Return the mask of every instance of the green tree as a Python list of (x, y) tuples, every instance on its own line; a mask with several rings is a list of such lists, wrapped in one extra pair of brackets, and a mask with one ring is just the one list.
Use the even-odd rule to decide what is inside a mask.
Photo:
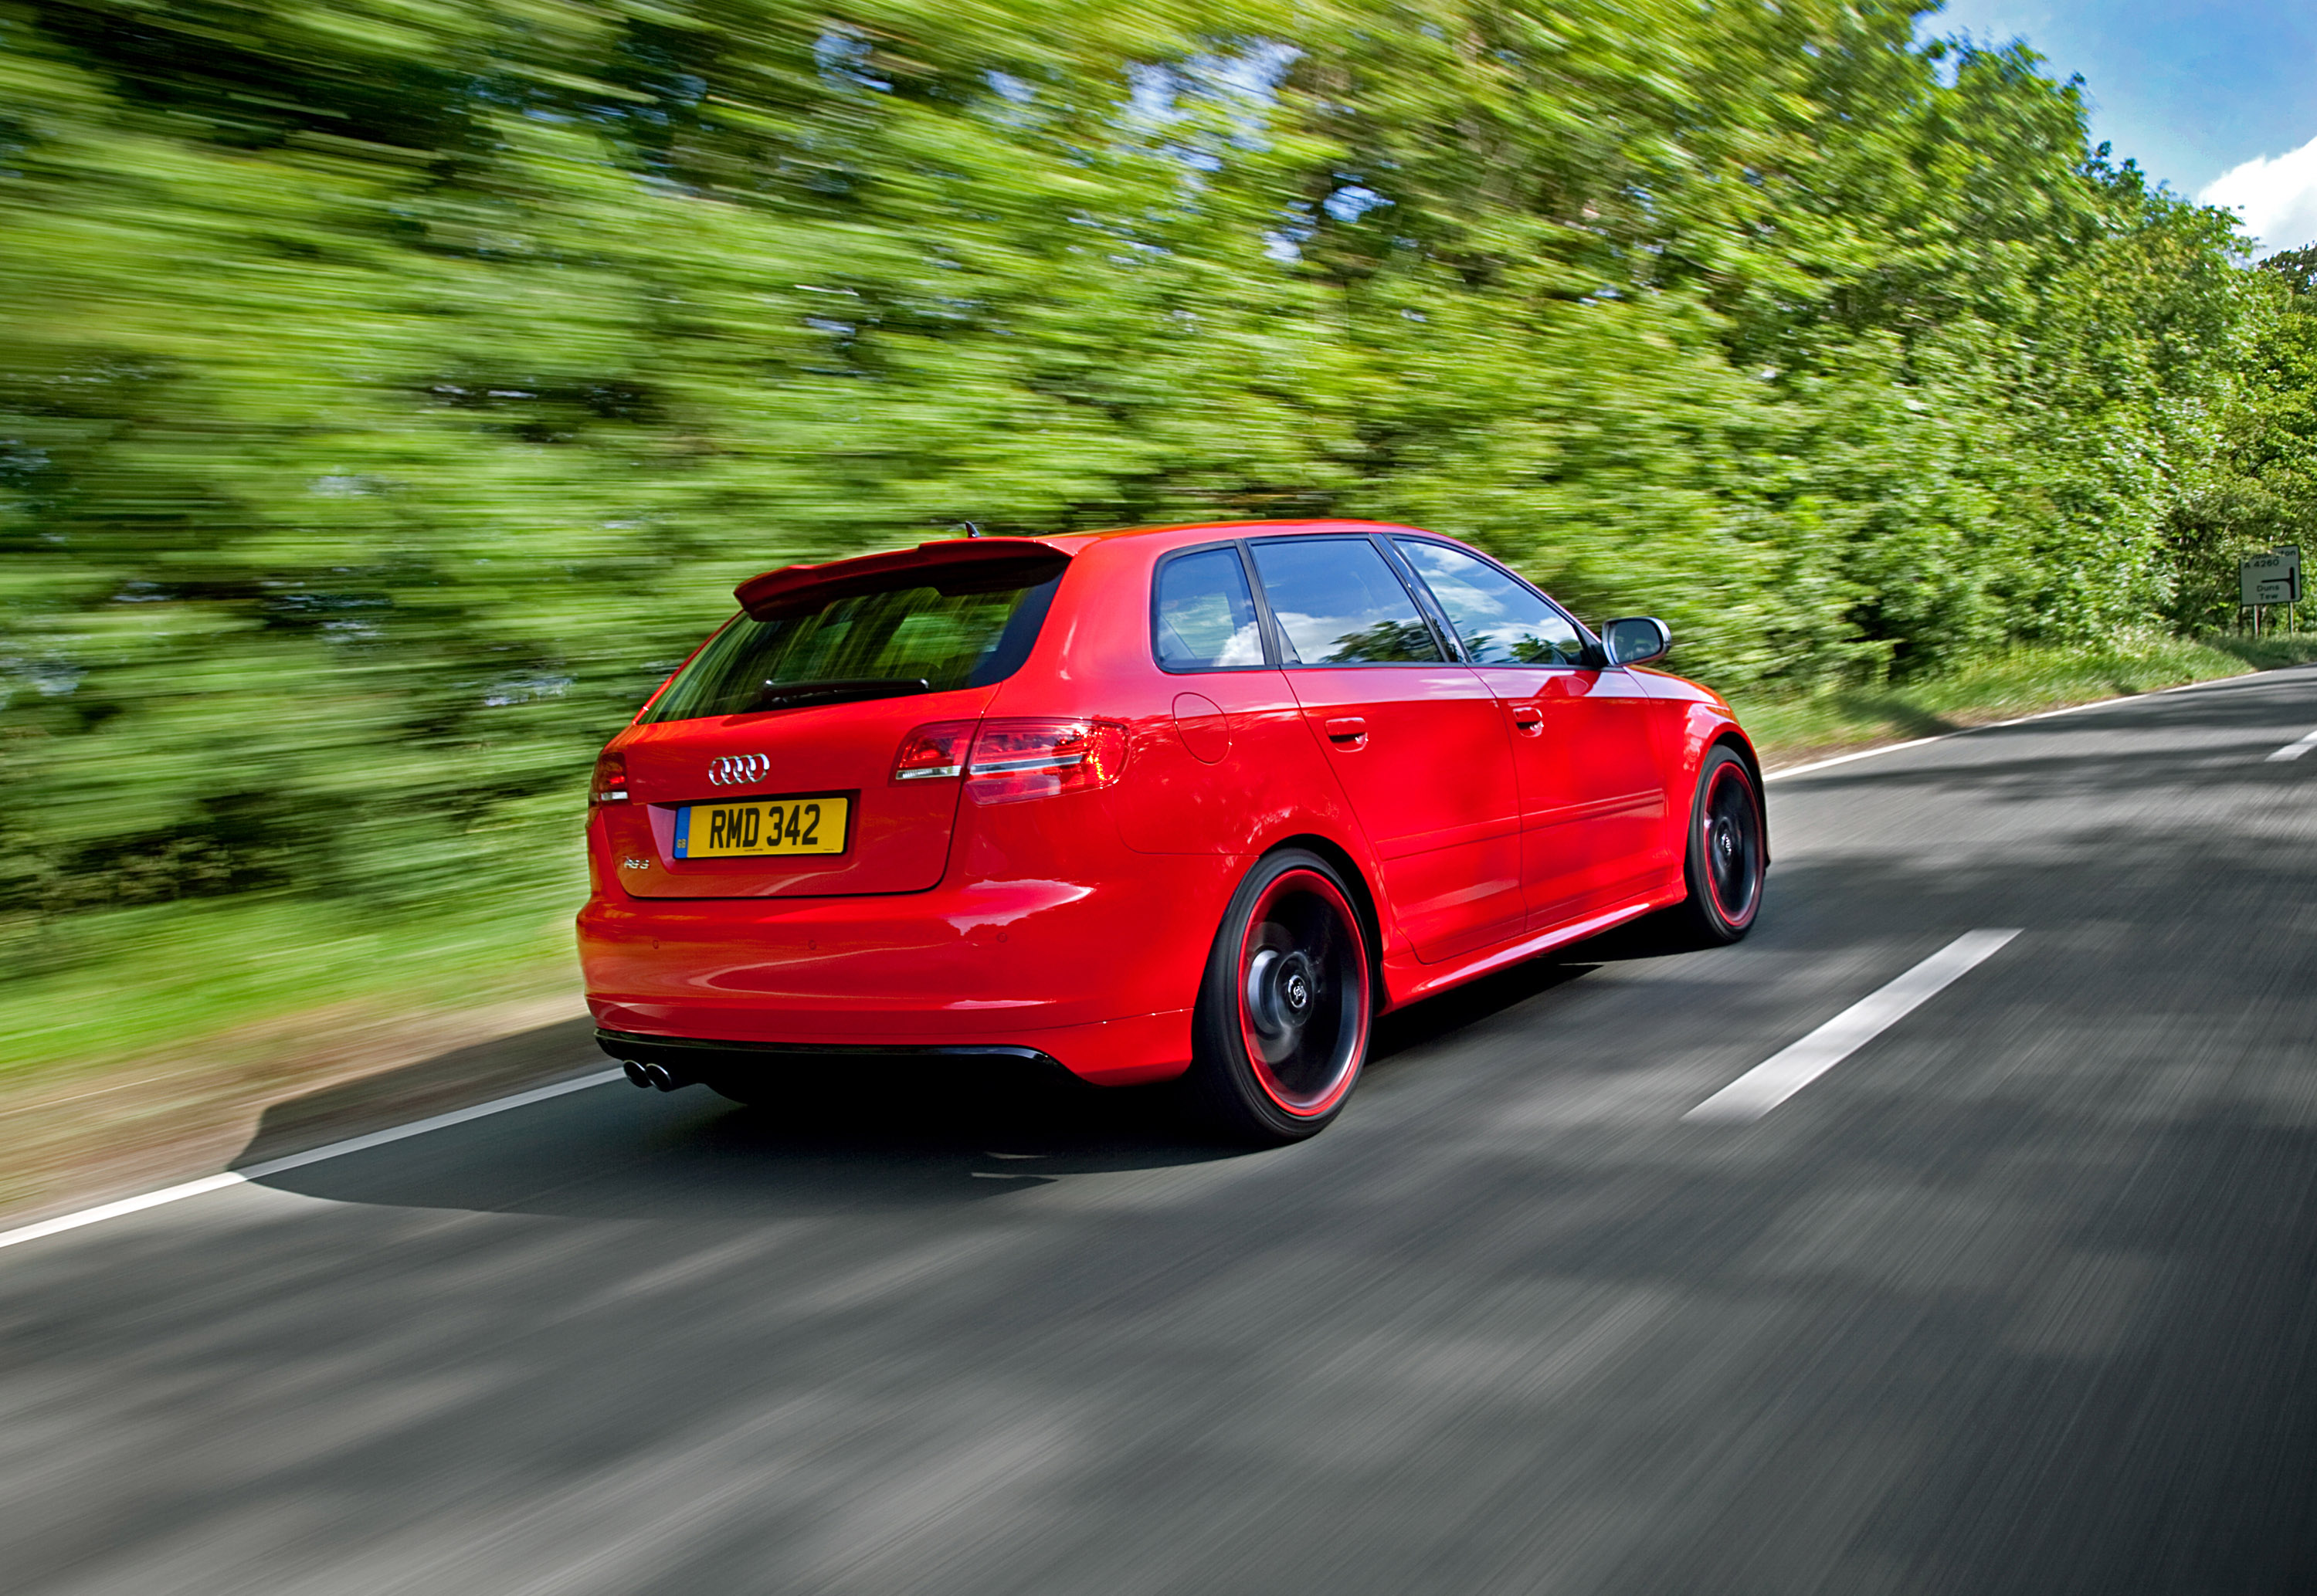
[(784, 0), (532, 0), (525, 5), (0, 0), (0, 776), (28, 801), (0, 815), (21, 957), (44, 918), (158, 898), (263, 891), (320, 895), (370, 914), (563, 878), (575, 791), (593, 750), (761, 568), (921, 539), (958, 519), (1025, 532), (1204, 516), (1351, 513), (1406, 519), (1480, 541), (1591, 614), (1648, 610), (1673, 621), (1689, 670), (1760, 689), (1928, 670), (2013, 640), (2093, 640), (2159, 620), (2212, 620), (2211, 575), (2235, 545), (2308, 524), (2311, 367), (2305, 268), (2244, 272), (2232, 227), (2086, 146), (2082, 94), (2026, 53), (1919, 43), (1911, 4), (1311, 0), (791, 4)]

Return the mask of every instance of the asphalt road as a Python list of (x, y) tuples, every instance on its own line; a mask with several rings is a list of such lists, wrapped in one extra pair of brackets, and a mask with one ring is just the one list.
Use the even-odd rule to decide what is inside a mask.
[[(1311, 1145), (1229, 1156), (1183, 1137), (1151, 1095), (890, 1083), (766, 1111), (610, 1085), (0, 1253), (0, 1587), (49, 1593), (1140, 1592), (2290, 1592), (2316, 1586), (2317, 1000), (2307, 949), (2317, 911), (2317, 761), (2266, 757), (2317, 727), (2317, 672), (2296, 671), (2109, 706), (1845, 763), (1772, 787), (1776, 862), (1763, 925), (1737, 949), (1678, 954), (1632, 932), (1397, 1019), (1346, 1119)], [(1775, 1110), (1753, 1122), (1685, 1121), (1687, 1110), (1967, 931), (2022, 932)]]

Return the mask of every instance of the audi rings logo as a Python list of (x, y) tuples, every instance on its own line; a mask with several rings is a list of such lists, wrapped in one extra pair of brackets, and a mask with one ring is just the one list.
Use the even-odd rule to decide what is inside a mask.
[(772, 760), (763, 753), (719, 757), (710, 762), (708, 776), (711, 783), (719, 787), (753, 784), (764, 780), (772, 770)]

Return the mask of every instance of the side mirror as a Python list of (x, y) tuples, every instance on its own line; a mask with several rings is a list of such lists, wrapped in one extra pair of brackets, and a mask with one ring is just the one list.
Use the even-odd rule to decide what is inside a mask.
[(1610, 620), (1604, 625), (1601, 635), (1607, 661), (1611, 665), (1630, 665), (1660, 659), (1668, 653), (1672, 642), (1669, 629), (1659, 619), (1645, 617), (1628, 617)]

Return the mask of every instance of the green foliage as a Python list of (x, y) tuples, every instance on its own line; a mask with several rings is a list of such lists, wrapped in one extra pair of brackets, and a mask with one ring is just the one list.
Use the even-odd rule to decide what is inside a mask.
[(2284, 283), (2295, 307), (2305, 310), (2317, 310), (2317, 243), (2299, 249), (2277, 253), (2260, 263), (2262, 269), (2274, 274)]
[(2238, 613), (2237, 559), (2288, 542), (2317, 546), (2317, 245), (2271, 256), (2246, 278), (2253, 301), (2236, 370), (2236, 401), (2223, 412), (2214, 455), (2178, 500), (2169, 521), (2173, 558), (2180, 575), (2170, 615), (2184, 627), (2212, 629), (2228, 625)]
[(1664, 614), (1690, 668), (1740, 691), (1776, 695), (1949, 670), (2014, 644), (2094, 644), (2160, 620), (2209, 623), (2235, 548), (2310, 524), (2317, 317), (2287, 308), (2307, 272), (2244, 272), (2232, 227), (2085, 147), (2082, 99), (2025, 53), (1915, 44), (1911, 4), (1311, 0), (792, 4), (785, 0), (0, 2), (0, 613), (1, 944), (20, 967), (75, 958), (58, 917), (140, 902), (266, 892), (407, 913), (534, 882), (571, 849), (590, 752), (729, 607), (732, 584), (769, 566), (917, 540), (961, 518), (1010, 533), (1212, 516), (1379, 514), (1472, 538), (1587, 611)]

